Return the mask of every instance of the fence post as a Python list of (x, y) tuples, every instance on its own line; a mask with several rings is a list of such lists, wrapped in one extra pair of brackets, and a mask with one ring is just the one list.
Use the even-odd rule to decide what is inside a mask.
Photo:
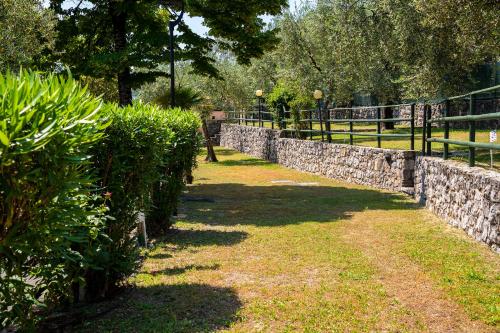
[(423, 107), (422, 118), (422, 156), (426, 156), (426, 135), (427, 121), (426, 106), (424, 103)]
[[(271, 117), (271, 128), (274, 129), (275, 117), (275, 113), (273, 112), (274, 113), (269, 113)], [(268, 109), (269, 111), (269, 108)]]
[[(445, 102), (445, 107), (443, 115), (445, 119), (444, 124), (444, 139), (449, 139), (449, 122), (445, 118), (449, 116), (450, 112), (449, 113), (450, 107), (450, 100), (447, 99)], [(448, 143), (444, 143), (443, 159), (445, 159), (445, 160), (449, 158), (449, 145)]]
[(286, 110), (284, 105), (281, 106), (282, 118), (282, 128), (285, 129), (287, 128), (286, 115)]
[(413, 150), (415, 149), (415, 103), (412, 103), (411, 105), (410, 124), (411, 136), (410, 149)]
[(313, 140), (313, 133), (312, 129), (313, 131), (312, 115), (312, 111), (313, 110), (309, 109), (309, 125), (310, 135), (310, 139)]
[(262, 98), (258, 97), (258, 113), (259, 127), (262, 127), (263, 124), (262, 119), (262, 114), (261, 103), (261, 99)]
[(427, 129), (427, 136), (426, 134), (427, 140), (427, 154), (428, 156), (432, 156), (432, 143), (429, 141), (428, 141), (432, 136), (432, 124), (428, 122), (431, 120), (432, 116), (432, 108), (430, 104), (427, 104), (424, 109), (425, 110), (426, 108), (427, 118), (427, 125), (426, 123)]
[[(471, 142), (475, 142), (475, 140), (476, 124), (474, 120), (470, 120), (469, 123), (469, 141)], [(475, 147), (469, 147), (469, 166), (473, 167), (474, 165), (475, 167)], [(471, 94), (470, 97), (469, 115), (475, 115), (475, 96)]]
[(323, 124), (322, 111), (321, 106), (321, 102), (318, 98), (317, 105), (318, 103), (318, 109), (320, 125), (321, 139), (322, 142), (324, 142), (324, 137)]
[(353, 145), (353, 114), (353, 110), (352, 107), (349, 111), (349, 144), (352, 145)]
[(377, 147), (380, 148), (381, 148), (381, 113), (381, 109), (379, 106), (377, 109)]
[(331, 114), (330, 116), (330, 111), (331, 110), (327, 109), (327, 116), (325, 124), (326, 129), (327, 133), (327, 140), (330, 144), (332, 142), (331, 129), (331, 124), (330, 120)]

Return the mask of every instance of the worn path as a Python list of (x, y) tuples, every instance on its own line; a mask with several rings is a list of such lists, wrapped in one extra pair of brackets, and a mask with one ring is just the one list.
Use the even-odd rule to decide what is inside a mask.
[(201, 162), (195, 174), (196, 181), (184, 195), (181, 215), (175, 230), (157, 245), (150, 254), (141, 273), (132, 280), (138, 287), (124, 305), (99, 320), (82, 326), (83, 331), (150, 332), (205, 332), (216, 331), (249, 332), (493, 332), (500, 330), (500, 258), (486, 247), (467, 238), (461, 231), (453, 229), (402, 195), (339, 182), (290, 170), (224, 149), (219, 149), (220, 164), (208, 164)]

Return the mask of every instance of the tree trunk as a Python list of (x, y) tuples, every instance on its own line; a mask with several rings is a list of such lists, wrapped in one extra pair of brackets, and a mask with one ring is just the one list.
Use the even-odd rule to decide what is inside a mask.
[(127, 31), (126, 27), (127, 19), (127, 12), (119, 8), (122, 6), (117, 0), (111, 0), (109, 4), (109, 14), (112, 20), (114, 44), (114, 52), (120, 54), (120, 60), (118, 64), (119, 71), (117, 74), (119, 97), (119, 102), (120, 106), (124, 106), (132, 104), (132, 91), (130, 83), (130, 68), (127, 57)]
[[(383, 108), (383, 113), (382, 118), (385, 119), (390, 119), (394, 118), (393, 115), (393, 109), (392, 107), (390, 108)], [(383, 122), (382, 124), (382, 128), (386, 130), (391, 130), (395, 128), (395, 123), (393, 122)], [(391, 104), (394, 102), (390, 101), (388, 103), (389, 105), (393, 105)]]
[(207, 156), (205, 160), (209, 162), (218, 162), (215, 152), (213, 148), (213, 144), (210, 137), (208, 130), (208, 127), (205, 119), (203, 119), (202, 122), (202, 128), (203, 134), (205, 138), (207, 149)]

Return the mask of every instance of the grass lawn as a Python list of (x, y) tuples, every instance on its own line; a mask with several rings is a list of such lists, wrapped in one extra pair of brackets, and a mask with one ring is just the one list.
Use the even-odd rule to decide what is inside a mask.
[(117, 309), (78, 328), (83, 332), (414, 332), (498, 332), (500, 328), (500, 257), (418, 206), (409, 198), (403, 195), (340, 182), (291, 170), (228, 150), (219, 148), (217, 152), (221, 162), (208, 164), (200, 160), (194, 183), (185, 193), (176, 229), (162, 240), (149, 253), (141, 272), (131, 280), (136, 287)]

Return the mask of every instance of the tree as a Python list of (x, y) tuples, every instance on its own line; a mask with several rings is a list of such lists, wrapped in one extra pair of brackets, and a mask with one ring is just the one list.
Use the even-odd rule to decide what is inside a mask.
[[(137, 88), (146, 82), (151, 82), (160, 76), (169, 76), (166, 72), (158, 69), (158, 65), (168, 59), (168, 21), (173, 18), (173, 11), (181, 7), (181, 1), (151, 0), (138, 1), (132, 0), (90, 0), (68, 7), (63, 6), (64, 0), (50, 0), (51, 8), (59, 15), (58, 27), (57, 51), (53, 59), (69, 66), (75, 75), (84, 75), (100, 78), (117, 78), (120, 104), (130, 104), (132, 100), (132, 88)], [(184, 22), (179, 25), (175, 44), (178, 60), (190, 60), (193, 70), (197, 73), (217, 78), (219, 74), (214, 64), (215, 60), (209, 53), (216, 45), (221, 49), (228, 50), (235, 54), (237, 61), (242, 64), (248, 64), (252, 58), (261, 56), (278, 42), (274, 30), (266, 28), (261, 15), (278, 15), (287, 4), (287, 0), (275, 0), (262, 2), (240, 0), (228, 1), (206, 0), (186, 0), (185, 9), (189, 15), (203, 17), (212, 37), (196, 35)]]
[(52, 48), (55, 36), (55, 17), (52, 11), (42, 8), (41, 1), (33, 0), (0, 0), (0, 71), (2, 72), (8, 69), (16, 70), (21, 66), (27, 67), (43, 61), (42, 54), (44, 50)]

